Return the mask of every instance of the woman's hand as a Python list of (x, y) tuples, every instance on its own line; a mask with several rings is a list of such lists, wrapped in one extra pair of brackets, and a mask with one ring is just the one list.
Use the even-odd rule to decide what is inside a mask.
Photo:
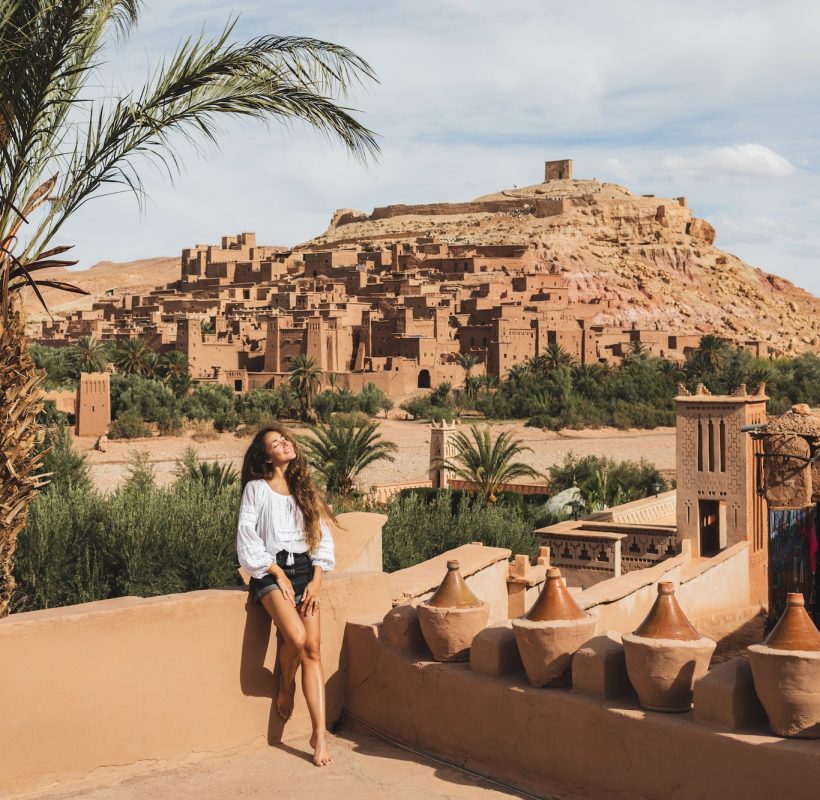
[(304, 616), (315, 614), (318, 610), (319, 604), (319, 591), (321, 583), (314, 578), (308, 583), (303, 592), (302, 596), (301, 611)]
[(283, 595), (292, 605), (296, 606), (294, 589), (290, 580), (282, 569), (274, 562), (269, 569), (269, 573), (276, 579), (277, 584)]

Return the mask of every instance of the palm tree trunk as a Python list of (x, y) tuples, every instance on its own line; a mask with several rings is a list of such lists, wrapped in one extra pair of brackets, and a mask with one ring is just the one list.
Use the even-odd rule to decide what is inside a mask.
[(11, 597), (15, 587), (13, 573), (13, 559), (18, 536), (25, 524), (28, 506), (42, 483), (38, 475), (39, 457), (35, 452), (37, 429), (36, 417), (42, 406), (40, 386), (43, 378), (36, 370), (27, 348), (22, 315), (14, 298), (0, 298), (0, 619), (8, 615)]

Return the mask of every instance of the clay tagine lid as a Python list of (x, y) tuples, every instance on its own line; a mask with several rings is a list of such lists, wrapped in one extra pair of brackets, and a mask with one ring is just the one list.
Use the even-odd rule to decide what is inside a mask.
[(467, 585), (460, 573), (458, 560), (448, 560), (447, 565), (447, 572), (441, 584), (428, 601), (426, 605), (442, 608), (465, 608), (482, 606), (482, 601), (477, 598)]
[(700, 639), (701, 635), (690, 622), (678, 604), (674, 596), (675, 588), (671, 581), (660, 581), (658, 585), (658, 596), (647, 616), (638, 628), (634, 631), (634, 635), (652, 639), (664, 639), (692, 641)]
[(561, 577), (560, 569), (553, 567), (547, 569), (544, 587), (526, 617), (529, 621), (555, 621), (584, 619), (587, 615), (578, 605), (566, 587)]
[(814, 624), (805, 609), (805, 601), (802, 593), (788, 593), (786, 609), (769, 635), (764, 641), (764, 645), (774, 649), (785, 650), (820, 651), (820, 632)]

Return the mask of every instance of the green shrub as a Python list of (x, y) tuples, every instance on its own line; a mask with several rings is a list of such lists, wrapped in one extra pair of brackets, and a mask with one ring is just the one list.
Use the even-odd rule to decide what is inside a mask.
[(157, 422), (158, 430), (161, 436), (177, 436), (181, 434), (184, 428), (183, 418), (180, 414), (174, 411), (163, 409), (157, 417)]
[(48, 491), (62, 493), (70, 490), (79, 489), (85, 490), (91, 488), (87, 457), (74, 449), (68, 428), (61, 425), (47, 427), (42, 440), (37, 446), (38, 452), (43, 452), (40, 471), (44, 473), (51, 473), (47, 487)]
[(123, 486), (123, 490), (138, 495), (145, 494), (156, 487), (156, 481), (155, 470), (150, 461), (150, 455), (147, 451), (134, 449), (129, 454), (129, 461), (126, 480)]
[(169, 387), (161, 381), (140, 376), (115, 374), (111, 378), (111, 397), (112, 417), (117, 420), (124, 414), (138, 415), (142, 421), (155, 421), (166, 420), (179, 415), (179, 402)]
[(230, 408), (225, 411), (217, 414), (214, 418), (214, 426), (217, 431), (222, 432), (235, 430), (241, 420), (234, 408)]
[(578, 486), (588, 509), (609, 507), (655, 494), (655, 485), (659, 485), (659, 491), (666, 491), (670, 486), (656, 467), (644, 459), (637, 461), (615, 461), (609, 458), (592, 455), (579, 458), (572, 453), (567, 453), (562, 464), (550, 466), (548, 473), (551, 492), (555, 494), (574, 485)]
[(448, 490), (437, 491), (431, 501), (419, 494), (399, 495), (390, 502), (387, 509), (388, 519), (383, 531), (383, 557), (384, 569), (389, 572), (411, 566), (453, 548), (475, 541), (480, 541), (489, 546), (510, 548), (514, 554), (534, 554), (537, 548), (532, 518), (521, 507), (511, 504), (497, 503), (489, 508), (470, 498), (462, 498), (454, 508), (453, 493)]
[(440, 420), (452, 421), (454, 417), (454, 413), (452, 408), (433, 404), (428, 396), (417, 396), (401, 404), (400, 408), (408, 413), (415, 419), (428, 419), (432, 421), (442, 421)]
[(111, 425), (108, 436), (112, 439), (125, 439), (142, 438), (151, 436), (151, 432), (139, 412), (135, 408), (121, 414)]
[(63, 493), (43, 491), (31, 505), (25, 529), (19, 537), (15, 563), (15, 577), (18, 583), (12, 606), (15, 612), (39, 609), (127, 595), (147, 596), (200, 589), (237, 585), (235, 545), (236, 512), (239, 500), (237, 486), (215, 487), (192, 481), (169, 488), (122, 489), (112, 495), (101, 495), (88, 489), (72, 488)]
[(214, 420), (225, 417), (234, 410), (236, 395), (232, 388), (223, 384), (211, 383), (199, 383), (191, 394), (183, 402), (182, 408), (183, 414), (190, 419), (199, 420)]
[(245, 425), (255, 426), (268, 421), (273, 421), (283, 418), (293, 418), (298, 412), (298, 406), (289, 388), (285, 386), (278, 389), (270, 389), (259, 387), (255, 387), (245, 394), (236, 399), (235, 407)]
[(359, 408), (362, 412), (370, 416), (375, 416), (381, 411), (387, 412), (393, 408), (393, 403), (381, 389), (371, 382), (364, 385), (362, 390), (357, 396), (357, 400)]

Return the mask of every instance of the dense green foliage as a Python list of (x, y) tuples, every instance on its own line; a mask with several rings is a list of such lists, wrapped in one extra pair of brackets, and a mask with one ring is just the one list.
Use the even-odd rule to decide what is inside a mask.
[(769, 414), (781, 414), (797, 401), (820, 406), (820, 357), (811, 353), (788, 359), (763, 360), (744, 350), (736, 349), (726, 340), (716, 336), (704, 336), (699, 347), (689, 353), (682, 364), (650, 355), (639, 342), (635, 342), (620, 366), (602, 364), (578, 365), (560, 346), (552, 345), (541, 355), (509, 369), (504, 379), (496, 386), (478, 376), (466, 376), (464, 389), (453, 390), (449, 384), (442, 384), (429, 394), (417, 396), (401, 405), (414, 419), (451, 419), (466, 410), (474, 409), (491, 419), (527, 419), (529, 425), (553, 429), (610, 426), (621, 428), (649, 428), (674, 425), (674, 400), (679, 382), (692, 391), (702, 382), (713, 394), (732, 393), (743, 383), (753, 392), (761, 382), (766, 383)]
[(320, 477), (328, 492), (347, 498), (353, 494), (356, 478), (365, 467), (380, 460), (394, 461), (393, 454), (398, 448), (394, 443), (382, 440), (378, 423), (367, 421), (363, 424), (352, 417), (334, 419), (329, 425), (310, 427), (311, 436), (300, 439), (308, 461), (316, 474)]
[(552, 465), (548, 470), (550, 491), (555, 494), (574, 485), (578, 486), (587, 509), (598, 510), (649, 496), (670, 489), (669, 484), (656, 467), (645, 460), (617, 462), (610, 458), (591, 455), (580, 458), (569, 452), (561, 465)]
[(386, 572), (408, 567), (433, 557), (447, 550), (475, 541), (481, 541), (488, 546), (507, 547), (515, 553), (533, 554), (537, 547), (534, 529), (551, 521), (545, 518), (542, 508), (518, 501), (506, 502), (506, 498), (487, 508), (479, 499), (469, 498), (447, 490), (436, 491), (431, 498), (416, 492), (401, 494), (392, 500), (387, 508), (388, 520), (383, 530), (383, 561)]
[(216, 489), (190, 480), (166, 489), (152, 487), (142, 491), (127, 486), (110, 496), (82, 488), (42, 492), (31, 505), (27, 525), (18, 542), (14, 573), (19, 587), (13, 598), (15, 612), (128, 595), (147, 596), (237, 584), (234, 527), (239, 496), (235, 487)]
[(451, 458), (441, 461), (440, 466), (450, 470), (456, 478), (475, 484), (477, 488), (477, 493), (485, 504), (495, 502), (500, 484), (511, 482), (519, 478), (539, 478), (539, 474), (534, 468), (519, 461), (518, 457), (530, 448), (524, 445), (509, 431), (503, 432), (493, 439), (488, 425), (482, 428), (471, 426), (468, 433), (460, 430), (449, 440), (454, 452)]
[(369, 416), (376, 416), (382, 411), (387, 412), (393, 407), (393, 403), (382, 390), (372, 383), (366, 383), (360, 393), (356, 394), (346, 389), (328, 389), (318, 394), (313, 401), (313, 409), (318, 417), (323, 422), (329, 422), (333, 413), (351, 413), (359, 411)]
[(56, 491), (65, 491), (75, 489), (87, 490), (91, 488), (91, 483), (86, 456), (76, 451), (73, 447), (70, 434), (67, 427), (60, 425), (53, 425), (46, 428), (44, 435), (37, 446), (39, 452), (44, 452), (40, 465), (40, 472), (49, 475), (49, 487)]

